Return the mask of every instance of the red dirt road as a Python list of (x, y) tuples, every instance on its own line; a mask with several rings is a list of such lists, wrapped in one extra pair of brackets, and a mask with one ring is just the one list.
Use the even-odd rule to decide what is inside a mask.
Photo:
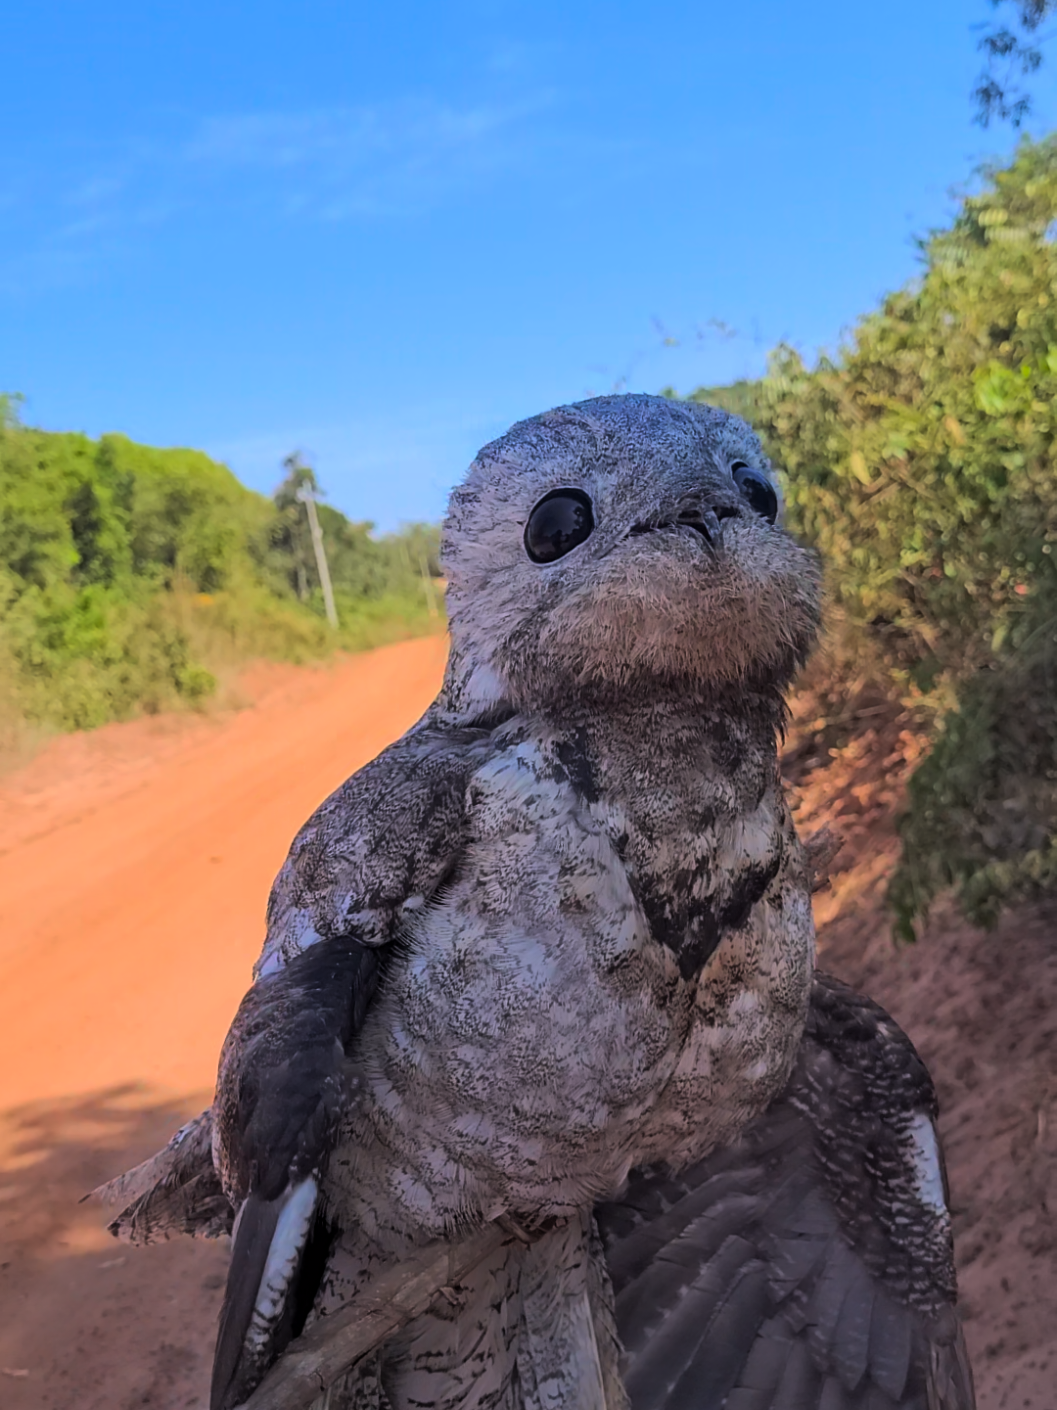
[[(267, 890), (297, 827), (325, 795), (419, 717), (440, 683), (445, 643), (435, 638), (389, 647), (324, 670), (260, 668), (244, 684), (255, 705), (238, 713), (146, 720), (56, 740), (27, 768), (0, 781), (0, 1402), (4, 1410), (203, 1410), (226, 1258), (223, 1246), (185, 1241), (138, 1250), (110, 1240), (99, 1205), (76, 1203), (87, 1190), (152, 1153), (210, 1099), (218, 1050), (260, 947)], [(803, 829), (831, 821), (848, 840), (831, 890), (818, 898), (822, 963), (883, 1001), (917, 1041), (938, 1082), (950, 1171), (967, 1334), (977, 1373), (980, 1410), (1057, 1410), (1057, 902), (1009, 913), (992, 937), (974, 931), (944, 906), (913, 951), (893, 951), (883, 904), (884, 881), (896, 854), (892, 818), (920, 744), (900, 719), (870, 706), (850, 743), (831, 749), (816, 724), (794, 729), (786, 767)]]
[(263, 693), (255, 707), (227, 717), (136, 722), (54, 742), (30, 767), (0, 782), (0, 1138), (0, 1404), (7, 1409), (206, 1405), (207, 1367), (226, 1255), (219, 1247), (187, 1243), (140, 1251), (117, 1245), (105, 1234), (100, 1207), (75, 1203), (94, 1184), (149, 1154), (183, 1120), (209, 1102), (219, 1048), (260, 947), (267, 891), (298, 826), (333, 788), (414, 722), (438, 691), (446, 643), (435, 637), (388, 647), (327, 669), (259, 672)]
[(22, 807), (21, 825), (0, 857), (0, 1107), (90, 1092), (136, 1079), (171, 1094), (211, 1086), (221, 1042), (260, 948), (267, 891), (298, 826), (332, 789), (413, 723), (436, 694), (444, 660), (444, 642), (433, 636), (357, 657), (330, 671), (312, 671), (252, 709), (192, 734), (171, 756), (130, 768), (119, 791), (97, 802), (75, 777), (63, 799), (61, 784)]

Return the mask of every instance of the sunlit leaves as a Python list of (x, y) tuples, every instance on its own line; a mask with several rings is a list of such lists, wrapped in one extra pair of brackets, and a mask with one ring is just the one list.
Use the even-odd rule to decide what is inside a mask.
[[(1057, 832), (1057, 572), (1057, 287), (1057, 140), (1022, 146), (1010, 168), (990, 172), (985, 189), (967, 199), (952, 226), (923, 245), (923, 275), (860, 322), (840, 356), (809, 369), (789, 348), (776, 351), (768, 377), (737, 395), (786, 477), (787, 516), (791, 526), (817, 545), (827, 566), (831, 596), (885, 664), (897, 689), (912, 694), (927, 687), (934, 708), (956, 696), (962, 707), (945, 724), (942, 745), (914, 784), (902, 871), (893, 891), (905, 929), (939, 886), (956, 884), (981, 918), (990, 915), (985, 873), (1011, 897), (1020, 861), (1042, 877), (1057, 851), (1046, 851)], [(1004, 832), (994, 817), (1021, 820)], [(723, 391), (699, 394), (723, 402)]]
[[(250, 655), (311, 656), (338, 645), (362, 644), (363, 626), (375, 603), (428, 606), (423, 574), (436, 571), (437, 530), (413, 525), (405, 533), (379, 539), (326, 504), (319, 509), (336, 594), (343, 600), (345, 628), (336, 638), (323, 630), (314, 559), (307, 565), (288, 533), (289, 507), (246, 490), (227, 468), (192, 450), (154, 450), (114, 435), (95, 442), (81, 435), (46, 433), (19, 426), (11, 399), (0, 398), (0, 664), (3, 710), (61, 727), (88, 727), (144, 709), (197, 700), (216, 684), (201, 655), (223, 655), (223, 665)], [(299, 568), (303, 570), (305, 606), (296, 603)]]

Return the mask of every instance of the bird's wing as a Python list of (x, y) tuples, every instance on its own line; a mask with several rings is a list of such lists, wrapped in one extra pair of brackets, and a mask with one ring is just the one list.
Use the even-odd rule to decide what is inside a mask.
[[(142, 1238), (205, 1225), (211, 1233), (222, 1228), (216, 1197), (225, 1196), (234, 1215), (233, 1250), (214, 1363), (212, 1410), (239, 1405), (296, 1330), (316, 1250), (308, 1248), (318, 1230), (318, 1172), (347, 1096), (346, 1058), (382, 973), (386, 943), (400, 934), (403, 918), (430, 899), (456, 866), (465, 841), (467, 781), (491, 750), (491, 732), (485, 728), (453, 727), (429, 715), (332, 794), (298, 833), (269, 899), (267, 935), (253, 985), (239, 1007), (222, 1050), (214, 1105), (159, 1156), (123, 1181), (132, 1197), (112, 1225), (115, 1231)], [(113, 1202), (122, 1196), (119, 1180), (99, 1193)]]
[(677, 1177), (656, 1168), (634, 1172), (623, 1200), (598, 1208), (598, 1218), (616, 1298), (617, 1323), (626, 1353), (625, 1376), (633, 1410), (974, 1410), (972, 1380), (958, 1315), (945, 1175), (936, 1132), (936, 1101), (930, 1077), (909, 1040), (881, 1008), (832, 979), (818, 975), (798, 1060), (785, 1091), (733, 1148), (715, 1154)]
[(211, 1410), (227, 1410), (241, 1403), (294, 1333), (306, 1253), (316, 1220), (319, 1169), (347, 1098), (346, 1054), (362, 1022), (379, 977), (379, 951), (350, 936), (323, 938), (256, 983), (243, 999), (223, 1047), (213, 1110), (213, 1159), (236, 1214), (231, 1258), (214, 1359)]
[(115, 1236), (136, 1244), (147, 1244), (184, 1234), (211, 1239), (231, 1232), (234, 1212), (212, 1162), (212, 1109), (208, 1109), (176, 1132), (165, 1148), (141, 1164), (92, 1191), (86, 1198), (94, 1197), (119, 1211), (107, 1228)]

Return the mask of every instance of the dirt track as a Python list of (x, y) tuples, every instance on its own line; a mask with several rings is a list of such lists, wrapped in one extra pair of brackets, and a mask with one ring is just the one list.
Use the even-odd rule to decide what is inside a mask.
[(267, 891), (296, 829), (323, 797), (417, 718), (436, 693), (446, 650), (441, 638), (427, 638), (357, 657), (331, 670), (264, 671), (247, 683), (256, 707), (226, 716), (145, 721), (55, 741), (29, 768), (0, 782), (0, 1113), (0, 1373), (0, 1393), (4, 1410), (203, 1406), (225, 1258), (220, 1247), (189, 1243), (130, 1251), (106, 1236), (99, 1207), (75, 1203), (86, 1190), (157, 1148), (180, 1122), (209, 1102), (219, 1048), (260, 946)]
[[(327, 792), (415, 719), (436, 692), (444, 647), (437, 638), (382, 649), (327, 671), (261, 671), (247, 683), (254, 707), (224, 716), (144, 721), (56, 741), (28, 768), (0, 782), (0, 1330), (0, 1404), (7, 1410), (205, 1407), (211, 1345), (226, 1258), (222, 1247), (188, 1242), (135, 1251), (106, 1237), (99, 1208), (75, 1203), (88, 1188), (154, 1151), (180, 1122), (208, 1102), (219, 1046), (259, 948), (266, 891), (296, 827)], [(944, 1104), (968, 1324), (983, 1410), (1057, 1410), (1057, 1077), (1057, 906), (1013, 915), (986, 940), (944, 913), (913, 953), (896, 956), (887, 941), (879, 894), (892, 855), (891, 816), (910, 751), (895, 725), (842, 760), (799, 761), (797, 780), (804, 819), (835, 818), (850, 840), (834, 892), (820, 899), (821, 947), (827, 967), (867, 987), (904, 1022), (934, 1068)]]

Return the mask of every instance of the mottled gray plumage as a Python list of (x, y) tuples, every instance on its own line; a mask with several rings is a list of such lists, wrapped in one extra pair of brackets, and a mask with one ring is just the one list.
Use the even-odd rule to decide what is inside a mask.
[[(124, 1188), (131, 1201), (117, 1226), (141, 1235), (188, 1224), (191, 1187), (216, 1228), (217, 1180), (236, 1217), (233, 1258), (214, 1371), (213, 1410), (238, 1405), (306, 1319), (324, 1317), (425, 1242), (508, 1212), (534, 1233), (529, 1247), (503, 1251), (332, 1390), (326, 1403), (372, 1410), (603, 1407), (624, 1405), (623, 1372), (609, 1279), (591, 1210), (620, 1197), (631, 1171), (693, 1168), (736, 1140), (783, 1091), (804, 1033), (812, 981), (811, 875), (782, 794), (775, 753), (784, 689), (813, 642), (819, 613), (816, 562), (773, 520), (769, 465), (745, 423), (711, 408), (631, 395), (597, 399), (522, 422), (482, 452), (452, 499), (443, 539), (452, 645), (443, 691), (421, 722), (329, 798), (299, 833), (271, 894), (264, 951), (223, 1051), (213, 1112)], [(547, 562), (530, 553), (534, 508), (561, 489), (590, 506)], [(679, 1293), (682, 1316), (655, 1331), (705, 1364), (720, 1352)], [(680, 1393), (634, 1404), (722, 1406), (684, 1384)], [(867, 1264), (853, 1276), (885, 1285), (886, 1271)], [(854, 1228), (837, 1200), (838, 1241)], [(215, 1177), (203, 1155), (208, 1130)], [(817, 1404), (787, 1397), (786, 1410)]]

